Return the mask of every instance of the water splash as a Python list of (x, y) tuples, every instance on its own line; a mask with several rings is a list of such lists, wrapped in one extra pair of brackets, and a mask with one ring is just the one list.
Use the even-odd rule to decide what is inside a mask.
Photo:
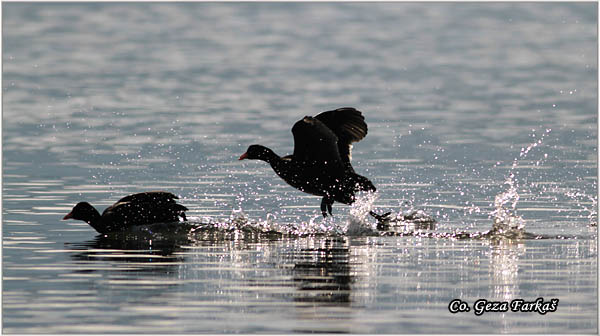
[[(494, 204), (494, 208), (490, 214), (493, 219), (493, 225), (490, 233), (502, 237), (518, 237), (523, 235), (525, 228), (526, 222), (521, 216), (517, 215), (517, 207), (520, 197), (518, 190), (518, 181), (516, 178), (516, 171), (519, 161), (525, 159), (532, 149), (542, 145), (544, 138), (550, 134), (551, 129), (546, 129), (539, 138), (528, 146), (521, 149), (518, 157), (514, 158), (508, 177), (503, 184), (507, 185), (509, 189), (495, 196)], [(547, 154), (544, 154), (544, 158), (536, 161), (535, 165), (539, 167), (547, 157)], [(531, 137), (536, 137), (534, 132)]]
[[(588, 213), (587, 217), (590, 222), (590, 226), (597, 226), (598, 218), (598, 202), (597, 197), (590, 196), (585, 193), (578, 191), (569, 191), (564, 194), (577, 202), (577, 206), (581, 208), (583, 211)], [(591, 202), (590, 207), (586, 206), (585, 202)]]
[(520, 197), (518, 193), (513, 173), (511, 173), (505, 182), (510, 188), (506, 191), (495, 196), (494, 205), (495, 209), (490, 214), (493, 218), (493, 230), (500, 235), (510, 235), (510, 234), (523, 231), (525, 227), (525, 222), (522, 217), (518, 216), (516, 213), (516, 208)]
[(401, 232), (404, 234), (408, 234), (412, 232), (427, 230), (435, 230), (437, 221), (428, 213), (421, 209), (417, 209), (411, 206), (410, 208), (396, 213), (390, 213), (385, 219), (381, 220), (377, 223), (377, 230), (391, 230), (397, 232)]
[(323, 218), (321, 214), (319, 214), (314, 216), (307, 222), (300, 221), (296, 223), (289, 224), (282, 227), (282, 231), (289, 235), (301, 237), (310, 236), (333, 235), (343, 235), (343, 229), (340, 224), (337, 223), (335, 217), (331, 217)]
[(186, 224), (191, 225), (190, 235), (217, 235), (222, 238), (237, 239), (245, 239), (259, 236), (284, 237), (330, 236), (356, 236), (377, 235), (379, 231), (375, 229), (376, 222), (368, 215), (377, 197), (375, 193), (360, 193), (350, 208), (347, 216), (340, 214), (323, 218), (320, 213), (314, 216), (307, 221), (299, 220), (289, 223), (282, 223), (278, 222), (276, 215), (269, 213), (264, 220), (251, 219), (240, 207), (232, 210), (228, 218), (221, 219), (206, 217), (201, 218), (189, 217)]
[(347, 235), (352, 236), (360, 236), (378, 234), (375, 225), (377, 223), (369, 223), (370, 217), (369, 213), (372, 209), (373, 205), (377, 198), (377, 193), (368, 192), (366, 193), (359, 193), (356, 198), (356, 200), (351, 206), (346, 224), (343, 228), (343, 232)]
[[(519, 157), (514, 159), (513, 162), (511, 169), (511, 174), (517, 167), (519, 159), (520, 160), (524, 159), (531, 150), (537, 147), (543, 143), (544, 138), (550, 134), (552, 130), (553, 129), (545, 129), (545, 132), (541, 135), (539, 139), (532, 143), (528, 146), (524, 148), (521, 148), (521, 150), (519, 154)], [(535, 165), (538, 166), (543, 163), (543, 160), (547, 159), (547, 154), (544, 154), (544, 159), (540, 159), (541, 160), (536, 161)], [(535, 137), (535, 133), (532, 133), (531, 137)], [(534, 131), (536, 130), (531, 130)]]
[(240, 208), (233, 209), (228, 219), (224, 219), (220, 220), (209, 217), (196, 218), (192, 217), (188, 217), (188, 224), (193, 226), (188, 235), (197, 237), (201, 236), (212, 239), (231, 239), (236, 240), (243, 239), (266, 238), (274, 236), (279, 237), (282, 233), (273, 229), (273, 224), (272, 220), (268, 215), (265, 221), (257, 221), (251, 220), (247, 214)]

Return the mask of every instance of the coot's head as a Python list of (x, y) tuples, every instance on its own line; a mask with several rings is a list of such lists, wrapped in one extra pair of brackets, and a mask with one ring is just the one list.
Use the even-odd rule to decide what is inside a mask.
[(99, 216), (98, 212), (93, 206), (86, 202), (81, 202), (76, 204), (74, 208), (68, 214), (63, 217), (63, 220), (71, 219), (80, 220), (84, 221), (89, 222)]
[(248, 147), (247, 151), (239, 157), (239, 160), (250, 159), (257, 159), (265, 161), (274, 153), (268, 148), (261, 145), (256, 145), (256, 144)]

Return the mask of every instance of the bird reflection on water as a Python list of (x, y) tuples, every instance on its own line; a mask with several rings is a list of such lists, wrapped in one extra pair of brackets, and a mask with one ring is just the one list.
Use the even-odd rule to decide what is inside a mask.
[(346, 239), (340, 238), (325, 239), (320, 246), (301, 249), (295, 256), (296, 261), (293, 268), (294, 274), (293, 280), (297, 284), (298, 290), (307, 293), (294, 298), (296, 302), (330, 303), (340, 303), (338, 304), (350, 303), (350, 294), (351, 284), (354, 280), (351, 275), (351, 266), (349, 260), (349, 248)]
[[(138, 281), (145, 274), (162, 278), (171, 274), (180, 279), (194, 280), (194, 272), (181, 266), (192, 263), (197, 265), (195, 271), (202, 271), (202, 265), (207, 264), (207, 249), (229, 252), (232, 259), (236, 259), (236, 255), (243, 251), (251, 251), (255, 250), (268, 251), (271, 245), (278, 245), (285, 243), (285, 239), (269, 239), (247, 236), (236, 243), (232, 240), (222, 240), (190, 235), (172, 235), (168, 237), (146, 232), (142, 233), (121, 232), (105, 235), (99, 235), (90, 241), (64, 244), (71, 251), (70, 257), (83, 265), (73, 273), (88, 273), (99, 272), (108, 278), (113, 278), (122, 272), (136, 272)], [(300, 303), (298, 307), (302, 312), (307, 305), (331, 305), (347, 307), (352, 303), (351, 286), (356, 280), (356, 271), (351, 260), (351, 247), (346, 236), (314, 239), (310, 238), (302, 239), (305, 243), (298, 246), (292, 246), (288, 252), (281, 254), (276, 262), (282, 266), (278, 268), (293, 285), (287, 293), (295, 302)], [(258, 286), (260, 281), (256, 283), (249, 278), (249, 289)], [(268, 278), (259, 287), (269, 286)], [(253, 266), (241, 264), (243, 268)], [(294, 245), (299, 242), (295, 240)]]

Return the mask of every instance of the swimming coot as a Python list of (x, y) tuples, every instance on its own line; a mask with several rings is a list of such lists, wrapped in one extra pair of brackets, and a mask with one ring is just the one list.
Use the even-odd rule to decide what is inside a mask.
[(92, 206), (86, 202), (79, 202), (68, 214), (64, 216), (63, 220), (72, 219), (85, 221), (98, 232), (103, 234), (106, 233), (126, 230), (134, 226), (177, 221), (181, 218), (186, 221), (185, 213), (188, 209), (184, 206), (176, 203), (177, 196), (169, 192), (161, 191), (151, 191), (130, 195), (122, 198), (103, 211), (102, 215)]
[(332, 205), (335, 201), (346, 204), (352, 204), (355, 200), (355, 191), (376, 191), (375, 187), (369, 179), (356, 173), (350, 163), (352, 143), (359, 141), (367, 135), (367, 126), (361, 112), (351, 107), (345, 107), (334, 110), (323, 112), (314, 117), (307, 116), (295, 123), (292, 129), (294, 140), (294, 151), (292, 155), (281, 157), (276, 154), (270, 149), (261, 145), (251, 145), (244, 154), (240, 155), (239, 160), (250, 159), (256, 159), (268, 162), (276, 173), (280, 177), (292, 186), (304, 192), (323, 197), (321, 204), (322, 215), (327, 218), (327, 213), (332, 214)]

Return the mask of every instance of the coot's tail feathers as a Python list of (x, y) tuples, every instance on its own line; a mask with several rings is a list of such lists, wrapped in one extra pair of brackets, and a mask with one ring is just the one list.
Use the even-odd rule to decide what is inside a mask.
[(353, 173), (349, 173), (347, 176), (349, 184), (353, 186), (354, 186), (354, 190), (359, 191), (366, 191), (375, 192), (376, 188), (371, 181), (367, 178), (363, 176)]
[(166, 207), (166, 208), (171, 210), (175, 212), (176, 211), (186, 211), (190, 210), (186, 207), (180, 204), (171, 204)]
[(187, 221), (186, 214), (185, 216), (185, 211), (188, 211), (189, 209), (183, 205), (174, 203), (175, 204), (168, 204), (165, 208), (164, 206), (164, 211), (169, 212), (175, 215), (180, 217), (185, 221)]

